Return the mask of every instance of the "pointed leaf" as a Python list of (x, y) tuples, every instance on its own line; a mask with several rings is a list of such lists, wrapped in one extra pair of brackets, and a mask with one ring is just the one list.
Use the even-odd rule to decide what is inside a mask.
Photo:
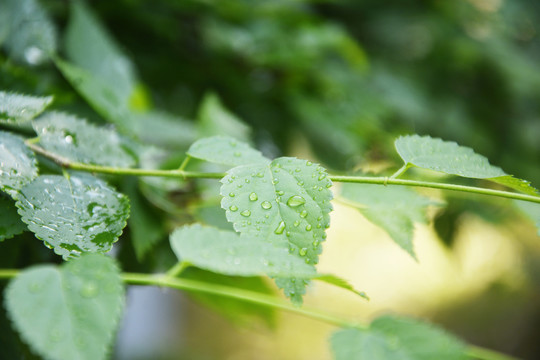
[[(310, 162), (293, 158), (278, 158), (267, 164), (255, 164), (239, 166), (228, 171), (226, 175), (221, 181), (222, 208), (226, 210), (227, 219), (233, 223), (235, 230), (254, 239), (258, 239), (287, 247), (291, 253), (310, 264), (316, 264), (321, 250), (321, 243), (326, 237), (325, 230), (329, 225), (332, 194), (329, 188), (332, 184), (323, 168)], [(295, 282), (278, 278), (278, 286), (283, 287), (287, 295), (292, 297), (293, 301), (300, 302), (305, 289), (304, 281)]]
[(53, 96), (43, 97), (38, 97), (4, 92), (0, 90), (0, 120), (6, 123), (24, 122), (29, 121), (40, 114), (53, 102)]
[(0, 196), (0, 241), (11, 238), (16, 235), (20, 234), (26, 230), (26, 226), (21, 220), (13, 201), (4, 196)]
[(30, 151), (21, 138), (6, 132), (0, 131), (0, 189), (8, 194), (15, 199), (22, 187), (30, 182), (37, 177), (37, 165), (34, 154)]
[(262, 155), (259, 151), (252, 148), (247, 144), (227, 136), (215, 136), (201, 139), (192, 144), (187, 153), (192, 157), (220, 164), (235, 166), (259, 163), (266, 164), (270, 162), (270, 160)]
[(199, 268), (227, 275), (253, 276), (258, 275), (264, 275), (288, 277), (294, 276), (305, 277), (312, 277), (315, 273), (314, 268), (306, 263), (300, 258), (290, 255), (286, 247), (275, 246), (271, 243), (258, 241), (247, 236), (240, 236), (234, 232), (221, 230), (196, 224), (190, 226), (186, 226), (176, 229), (171, 235), (170, 239), (172, 248), (180, 261), (185, 261)]
[(379, 360), (430, 360), (434, 359), (447, 360), (466, 360), (465, 347), (460, 340), (433, 325), (412, 319), (384, 316), (375, 320), (367, 330), (353, 329), (343, 329), (336, 332), (331, 336), (331, 346), (336, 360), (358, 360), (362, 359)]
[(427, 206), (436, 204), (436, 203), (412, 190), (404, 187), (387, 187), (383, 185), (363, 184), (344, 184), (341, 191), (342, 201), (347, 204), (356, 208), (370, 221), (385, 230), (396, 243), (416, 259), (413, 243), (414, 222), (426, 223), (426, 210)]
[(351, 284), (346, 280), (335, 275), (329, 274), (323, 274), (315, 276), (314, 279), (333, 285), (356, 294), (362, 297), (367, 300), (369, 299), (365, 292), (359, 291), (354, 288), (352, 284)]
[(198, 116), (199, 122), (200, 135), (204, 136), (221, 135), (228, 135), (240, 140), (247, 141), (250, 137), (250, 128), (236, 116), (224, 107), (217, 95), (213, 93), (207, 93), (203, 99), (200, 108)]
[(107, 358), (108, 350), (114, 339), (114, 334), (121, 316), (124, 304), (124, 291), (117, 266), (111, 258), (101, 255), (89, 254), (58, 267), (45, 265), (29, 268), (9, 283), (5, 293), (5, 303), (8, 314), (23, 340), (29, 344), (34, 351), (44, 358), (56, 360), (103, 360)]
[(468, 147), (460, 146), (454, 142), (444, 141), (440, 139), (427, 136), (411, 135), (399, 137), (395, 142), (396, 150), (407, 165), (412, 165), (427, 169), (464, 177), (489, 180), (512, 188), (525, 193), (536, 195), (537, 191), (527, 181), (515, 178), (507, 174), (498, 167), (490, 165), (488, 159), (481, 155), (474, 153), (474, 151)]
[(40, 146), (49, 151), (76, 162), (88, 163), (107, 166), (118, 167), (129, 167), (134, 166), (136, 162), (133, 156), (127, 151), (125, 142), (114, 130), (96, 126), (74, 116), (62, 113), (54, 112), (49, 112), (33, 122), (33, 126), (39, 137), (39, 142)]
[(535, 224), (537, 228), (538, 234), (540, 237), (540, 204), (522, 201), (515, 201), (515, 203), (521, 211), (527, 215)]
[(55, 175), (41, 176), (23, 188), (17, 202), (17, 206), (24, 222), (28, 225), (29, 230), (35, 233), (36, 237), (44, 241), (46, 245), (65, 258), (75, 257), (84, 252), (107, 252), (112, 248), (112, 244), (117, 240), (126, 224), (129, 213), (129, 201), (125, 196), (115, 191), (104, 182), (87, 174), (77, 174), (67, 178)]

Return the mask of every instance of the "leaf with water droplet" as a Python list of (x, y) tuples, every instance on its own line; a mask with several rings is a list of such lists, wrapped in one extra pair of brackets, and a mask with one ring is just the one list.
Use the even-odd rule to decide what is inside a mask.
[(417, 259), (414, 251), (413, 240), (414, 222), (426, 223), (426, 210), (429, 205), (440, 205), (440, 204), (419, 194), (413, 190), (403, 187), (388, 187), (383, 185), (365, 184), (343, 184), (339, 200), (348, 205), (355, 207), (369, 220), (386, 231), (394, 241), (414, 258)]
[(399, 137), (395, 142), (395, 146), (397, 151), (407, 166), (415, 166), (454, 175), (470, 178), (489, 180), (525, 193), (532, 195), (538, 195), (538, 190), (531, 186), (529, 181), (519, 179), (505, 173), (501, 168), (491, 165), (486, 157), (475, 153), (471, 148), (461, 146), (454, 142), (444, 141), (438, 138), (432, 138), (428, 136), (410, 135)]
[[(226, 210), (227, 219), (232, 222), (236, 231), (251, 237), (256, 241), (268, 241), (288, 249), (290, 245), (295, 250), (293, 254), (304, 261), (308, 261), (311, 267), (318, 262), (318, 256), (321, 251), (321, 246), (313, 246), (314, 237), (322, 242), (325, 237), (325, 228), (329, 223), (329, 214), (332, 208), (330, 202), (332, 198), (332, 193), (327, 186), (332, 183), (326, 176), (319, 180), (319, 176), (324, 173), (324, 169), (318, 171), (317, 166), (307, 165), (306, 161), (293, 158), (277, 158), (268, 164), (252, 164), (244, 166), (239, 166), (228, 171), (227, 175), (222, 181), (221, 193), (223, 197), (221, 202), (222, 208)], [(285, 287), (285, 293), (292, 296), (294, 303), (300, 303), (302, 295), (305, 291), (305, 285), (302, 280), (293, 284), (287, 279), (279, 281), (280, 286)], [(231, 206), (250, 211), (251, 225), (244, 218), (236, 212), (230, 211)], [(250, 183), (239, 189), (235, 185), (249, 179)], [(305, 256), (300, 256), (298, 250), (306, 247), (306, 252)], [(234, 190), (236, 195), (233, 199), (225, 195)], [(257, 193), (257, 200), (253, 201), (249, 198), (252, 193)], [(253, 173), (260, 173), (263, 177), (252, 177)], [(323, 187), (323, 191), (317, 191), (319, 186)], [(316, 227), (319, 222), (325, 226)], [(294, 170), (300, 168), (300, 173)], [(309, 227), (310, 231), (305, 230)]]
[(289, 254), (287, 249), (273, 244), (269, 242), (255, 241), (249, 236), (240, 235), (234, 232), (194, 224), (181, 227), (175, 230), (170, 237), (171, 247), (179, 259), (200, 268), (222, 274), (246, 276), (264, 275), (284, 277), (289, 277), (293, 276), (305, 278), (310, 278), (316, 275), (315, 269), (300, 259)]
[(51, 104), (53, 99), (52, 96), (44, 97), (40, 97), (25, 95), (3, 92), (5, 91), (0, 91), (0, 121), (11, 124), (15, 124), (29, 121), (40, 114)]
[(374, 320), (368, 329), (342, 329), (335, 332), (330, 339), (331, 346), (335, 360), (358, 360), (363, 359), (396, 360), (410, 359), (421, 360), (443, 359), (448, 360), (465, 360), (471, 358), (466, 353), (466, 348), (463, 342), (435, 325), (410, 318), (391, 316), (383, 316)]
[(130, 167), (135, 165), (136, 161), (132, 154), (127, 151), (127, 140), (122, 137), (114, 130), (101, 127), (88, 123), (84, 120), (68, 114), (56, 112), (49, 112), (33, 122), (33, 126), (39, 137), (39, 142), (40, 146), (49, 151), (76, 162), (88, 163), (106, 166), (119, 167)]
[(0, 131), (0, 189), (8, 194), (15, 199), (22, 187), (30, 182), (38, 176), (37, 163), (33, 152), (29, 150), (21, 138), (6, 132)]
[[(44, 358), (60, 360), (103, 360), (107, 358), (108, 350), (114, 339), (114, 334), (120, 319), (124, 304), (124, 289), (117, 266), (112, 258), (98, 254), (86, 254), (59, 267), (47, 265), (34, 266), (25, 270), (8, 284), (5, 294), (5, 301), (7, 312), (22, 339), (29, 344), (34, 351)], [(50, 346), (52, 340), (55, 346)]]
[(128, 198), (109, 187), (105, 182), (87, 174), (74, 174), (68, 179), (64, 177), (55, 175), (40, 176), (22, 189), (16, 204), (23, 221), (28, 225), (28, 229), (35, 233), (36, 237), (49, 244), (57, 254), (67, 258), (75, 257), (84, 252), (107, 252), (117, 240), (126, 224), (129, 213), (129, 203)]
[(214, 136), (201, 139), (192, 144), (187, 153), (192, 157), (203, 160), (215, 163), (234, 166), (261, 163), (267, 164), (271, 161), (264, 157), (259, 151), (252, 148), (246, 143), (237, 140), (231, 137), (225, 136)]
[(11, 238), (16, 235), (20, 234), (27, 229), (26, 225), (22, 222), (13, 201), (7, 197), (0, 195), (0, 241)]

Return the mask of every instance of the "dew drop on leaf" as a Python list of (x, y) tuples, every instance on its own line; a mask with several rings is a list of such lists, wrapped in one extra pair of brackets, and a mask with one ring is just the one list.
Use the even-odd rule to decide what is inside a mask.
[(309, 224), (308, 224), (305, 229), (307, 230), (305, 231), (311, 231), (312, 230), (312, 226)]
[(297, 220), (293, 223), (294, 227), (298, 227), (300, 225), (300, 221)]
[(235, 197), (235, 193), (231, 192), (229, 194), (230, 197)]
[(266, 210), (268, 210), (272, 208), (272, 204), (271, 203), (267, 201), (263, 201), (261, 204), (261, 207)]
[(304, 204), (306, 202), (304, 198), (298, 195), (294, 195), (289, 198), (287, 202), (287, 205), (291, 207), (297, 207)]
[(301, 256), (305, 256), (307, 253), (307, 248), (301, 248), (299, 251), (299, 255)]
[(254, 192), (253, 192), (249, 195), (249, 199), (252, 201), (254, 201), (258, 200), (258, 195)]
[(235, 212), (238, 210), (238, 207), (234, 205), (231, 205), (229, 208), (230, 211)]
[(249, 210), (245, 210), (240, 213), (240, 214), (245, 217), (249, 217), (251, 215), (251, 211)]
[(300, 217), (302, 218), (306, 218), (308, 214), (309, 213), (305, 210), (302, 210), (300, 213)]
[(276, 233), (274, 234), (282, 234), (284, 232), (285, 228), (285, 222), (283, 221), (281, 221), (277, 227), (274, 232)]

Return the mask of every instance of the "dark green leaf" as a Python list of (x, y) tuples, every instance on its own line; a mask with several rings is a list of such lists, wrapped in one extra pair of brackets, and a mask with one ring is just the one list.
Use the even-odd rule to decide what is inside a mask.
[(23, 188), (17, 202), (22, 219), (33, 233), (57, 254), (67, 258), (75, 257), (84, 252), (107, 252), (117, 240), (126, 224), (129, 213), (129, 201), (125, 196), (115, 191), (104, 182), (87, 174), (77, 174), (67, 178), (55, 175), (41, 176)]
[(179, 149), (183, 150), (196, 139), (196, 131), (193, 123), (182, 118), (163, 112), (151, 111), (149, 112), (132, 114), (130, 119), (133, 132), (143, 142), (164, 148), (177, 150)]
[(215, 136), (201, 139), (192, 144), (188, 151), (188, 155), (192, 157), (219, 164), (235, 166), (260, 163), (265, 165), (271, 161), (262, 155), (259, 151), (252, 148), (247, 144), (237, 140), (228, 136)]
[(25, 122), (30, 120), (42, 113), (53, 101), (53, 97), (50, 96), (46, 97), (38, 97), (4, 92), (0, 90), (0, 120), (7, 123)]
[(37, 177), (37, 166), (34, 154), (28, 148), (20, 137), (13, 135), (9, 133), (0, 131), (0, 189), (8, 194), (15, 199), (22, 187)]
[(5, 304), (10, 318), (23, 339), (40, 355), (47, 359), (62, 360), (99, 360), (106, 359), (109, 347), (114, 339), (114, 334), (123, 310), (124, 302), (124, 291), (117, 266), (111, 258), (101, 255), (89, 254), (67, 263), (61, 267), (43, 265), (30, 268), (21, 273), (18, 277), (11, 281), (5, 293)]
[(20, 234), (26, 230), (26, 226), (21, 220), (13, 201), (5, 197), (0, 195), (0, 241), (11, 238), (16, 235)]

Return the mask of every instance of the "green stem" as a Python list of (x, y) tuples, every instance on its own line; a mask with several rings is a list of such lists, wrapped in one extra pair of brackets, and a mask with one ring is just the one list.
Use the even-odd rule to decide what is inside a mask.
[(397, 178), (407, 171), (407, 170), (410, 166), (407, 164), (405, 164), (393, 174), (389, 177), (392, 179), (396, 179)]
[(191, 158), (191, 156), (190, 155), (186, 155), (186, 156), (180, 166), (178, 170), (180, 171), (184, 171)]
[(189, 262), (185, 261), (179, 261), (172, 267), (166, 272), (167, 276), (172, 277), (174, 278), (179, 276), (183, 271), (191, 265)]
[(519, 360), (518, 358), (501, 353), (488, 349), (472, 345), (469, 345), (466, 351), (466, 355), (474, 359), (483, 360)]

